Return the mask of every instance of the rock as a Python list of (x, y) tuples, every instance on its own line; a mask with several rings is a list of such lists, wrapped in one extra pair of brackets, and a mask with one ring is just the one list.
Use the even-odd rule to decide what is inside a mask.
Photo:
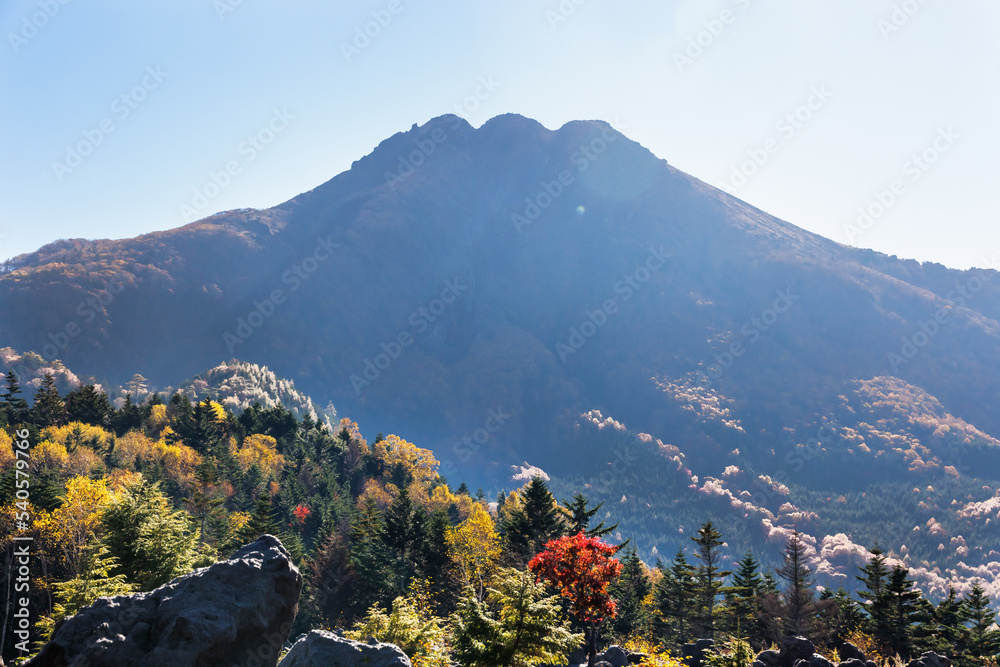
[(581, 646), (574, 649), (569, 653), (568, 660), (568, 665), (575, 665), (586, 664), (588, 661), (588, 654), (586, 646)]
[(906, 667), (950, 667), (951, 661), (946, 657), (931, 651), (923, 653), (919, 658), (914, 658), (908, 663)]
[(866, 660), (865, 663), (865, 667), (878, 667), (878, 666), (875, 662), (870, 660)]
[(606, 661), (596, 661), (594, 667), (612, 667), (611, 663), (610, 663)]
[(754, 660), (751, 664), (751, 667), (768, 667), (766, 664), (758, 660)]
[(834, 667), (833, 663), (823, 656), (817, 653), (815, 653), (809, 658), (808, 663), (809, 667)]
[(773, 667), (780, 664), (780, 652), (773, 650), (767, 650), (758, 654), (755, 661), (760, 662), (767, 667)]
[(411, 667), (411, 662), (404, 652), (395, 645), (383, 643), (366, 644), (347, 639), (323, 630), (313, 630), (307, 634), (300, 636), (280, 663), (280, 667)]
[(842, 646), (838, 649), (838, 654), (842, 661), (848, 661), (852, 659), (855, 659), (863, 663), (867, 662), (867, 657), (857, 646), (850, 642), (844, 642)]
[(838, 662), (838, 667), (867, 667), (865, 662), (856, 658), (850, 658), (839, 663)]
[(689, 667), (702, 667), (706, 658), (705, 653), (712, 650), (715, 644), (714, 639), (699, 639), (692, 643), (684, 644), (682, 647), (683, 663)]
[(779, 664), (785, 667), (794, 667), (797, 661), (802, 660), (809, 661), (815, 652), (815, 647), (810, 641), (802, 637), (787, 637), (783, 640), (779, 654)]
[(277, 538), (266, 535), (236, 552), (230, 559), (182, 576), (151, 592), (111, 598), (102, 598), (57, 626), (50, 642), (27, 664), (31, 667), (114, 667), (122, 665), (138, 665), (142, 667), (174, 667), (180, 665), (274, 666), (291, 630), (303, 581), (288, 553)]
[(606, 649), (603, 654), (603, 660), (609, 663), (613, 667), (626, 667), (629, 665), (628, 652), (618, 645), (613, 645)]

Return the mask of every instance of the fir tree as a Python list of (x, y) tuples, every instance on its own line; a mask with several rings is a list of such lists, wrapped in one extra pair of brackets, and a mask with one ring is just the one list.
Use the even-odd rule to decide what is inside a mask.
[(997, 616), (996, 612), (990, 607), (991, 602), (984, 590), (979, 580), (974, 580), (970, 592), (963, 598), (963, 605), (965, 609), (965, 618), (970, 627), (962, 647), (962, 655), (974, 658), (993, 658), (1000, 650), (1000, 630), (993, 629)]
[(919, 619), (917, 602), (921, 599), (920, 591), (914, 589), (914, 582), (909, 579), (909, 570), (901, 564), (897, 563), (891, 570), (885, 588), (889, 611), (889, 623), (887, 640), (890, 654), (897, 654), (905, 659), (909, 658), (913, 650), (913, 626)]
[(533, 556), (541, 551), (549, 541), (560, 536), (562, 527), (556, 503), (545, 482), (541, 477), (535, 476), (522, 492), (522, 506), (510, 514), (503, 526), (503, 531), (513, 556), (522, 564), (526, 564)]
[(696, 557), (701, 561), (696, 570), (697, 592), (695, 601), (697, 626), (703, 637), (714, 638), (716, 622), (715, 614), (716, 600), (723, 587), (723, 579), (732, 573), (721, 569), (721, 556), (719, 549), (723, 543), (721, 535), (713, 526), (711, 521), (706, 521), (692, 539), (697, 545)]
[(869, 617), (868, 628), (883, 649), (888, 646), (888, 639), (891, 633), (891, 609), (887, 592), (887, 586), (889, 573), (883, 553), (879, 547), (875, 546), (870, 550), (871, 558), (865, 566), (860, 568), (863, 576), (856, 577), (866, 587), (858, 592), (858, 596), (865, 602), (865, 610)]
[(782, 592), (782, 600), (784, 608), (785, 632), (797, 636), (812, 633), (815, 613), (814, 594), (814, 577), (806, 562), (806, 544), (801, 540), (799, 532), (795, 529), (785, 544), (784, 562), (776, 571), (777, 575), (786, 582), (785, 588)]
[(654, 595), (654, 604), (658, 621), (657, 625), (662, 634), (670, 641), (679, 645), (687, 641), (691, 633), (692, 608), (696, 594), (695, 568), (687, 561), (684, 551), (679, 549), (669, 568), (660, 567), (662, 575), (655, 588)]
[(740, 630), (755, 647), (764, 641), (764, 629), (761, 616), (761, 605), (763, 593), (764, 580), (760, 575), (760, 565), (751, 552), (747, 552), (739, 562), (737, 570), (733, 574), (731, 585), (723, 589), (728, 620), (727, 625), (730, 631)]
[(576, 493), (571, 501), (563, 499), (562, 506), (566, 523), (565, 533), (570, 536), (582, 532), (589, 537), (602, 537), (611, 533), (617, 528), (618, 523), (606, 528), (603, 521), (593, 528), (590, 528), (590, 523), (598, 512), (603, 507), (604, 501), (592, 508), (588, 508), (589, 502), (583, 494)]
[(611, 622), (612, 629), (618, 637), (624, 639), (636, 634), (646, 636), (652, 622), (645, 602), (653, 588), (646, 571), (634, 548), (627, 551), (621, 560), (623, 570), (609, 588), (610, 593), (617, 601), (617, 615)]
[(63, 400), (55, 384), (55, 380), (51, 374), (46, 374), (43, 378), (41, 385), (35, 395), (32, 411), (35, 423), (42, 429), (51, 426), (67, 424), (67, 411)]
[(22, 398), (18, 398), (21, 393), (20, 385), (18, 377), (14, 371), (10, 369), (5, 376), (6, 388), (5, 392), (1, 395), (3, 399), (3, 408), (8, 424), (15, 425), (23, 423), (27, 420), (29, 410), (27, 402)]

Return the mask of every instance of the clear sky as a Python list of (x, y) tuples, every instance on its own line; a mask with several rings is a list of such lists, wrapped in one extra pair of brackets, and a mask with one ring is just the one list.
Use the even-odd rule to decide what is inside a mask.
[[(1000, 250), (994, 190), (1000, 182), (1000, 5), (993, 0), (848, 0), (824, 3), (794, 0), (503, 0), (268, 1), (264, 0), (1, 0), (0, 13), (0, 260), (61, 237), (118, 238), (180, 226), (189, 218), (235, 208), (273, 206), (330, 179), (392, 134), (446, 112), (457, 112), (476, 126), (501, 113), (518, 112), (554, 129), (573, 119), (604, 119), (672, 164), (792, 223), (844, 243), (961, 268), (983, 264)], [(233, 161), (239, 170), (201, 200), (195, 196)], [(871, 214), (859, 222), (859, 207)]]

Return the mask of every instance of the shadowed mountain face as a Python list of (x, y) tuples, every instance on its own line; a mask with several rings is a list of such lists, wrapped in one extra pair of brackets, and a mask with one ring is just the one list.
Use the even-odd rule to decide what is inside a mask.
[[(400, 433), (437, 453), (471, 483), (505, 478), (510, 464), (526, 461), (554, 474), (590, 474), (612, 464), (610, 455), (581, 433), (581, 414), (597, 409), (637, 431), (683, 448), (692, 471), (718, 475), (736, 448), (744, 464), (768, 470), (783, 468), (824, 421), (854, 431), (872, 406), (859, 397), (858, 382), (907, 388), (935, 402), (937, 412), (969, 426), (968, 442), (914, 451), (931, 469), (996, 463), (1000, 428), (1000, 281), (993, 270), (962, 272), (847, 248), (778, 220), (677, 170), (602, 122), (571, 122), (554, 132), (520, 116), (506, 115), (475, 129), (451, 115), (387, 139), (344, 174), (273, 209), (225, 212), (181, 228), (122, 241), (60, 241), (12, 261), (0, 278), (0, 344), (60, 358), (78, 373), (121, 384), (135, 373), (173, 385), (230, 357), (264, 365), (368, 429)], [(842, 482), (825, 467), (832, 460), (865, 464), (863, 450), (846, 455), (826, 447), (792, 468), (796, 474), (833, 487)], [(911, 456), (904, 451), (883, 470), (913, 475)]]

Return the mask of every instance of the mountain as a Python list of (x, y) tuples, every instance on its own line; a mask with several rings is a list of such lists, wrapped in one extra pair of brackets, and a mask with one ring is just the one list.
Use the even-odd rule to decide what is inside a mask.
[[(112, 384), (125, 384), (134, 372), (174, 385), (231, 357), (273, 369), (321, 404), (332, 402), (364, 428), (398, 433), (436, 452), (448, 477), (496, 490), (527, 470), (546, 472), (566, 493), (579, 488), (614, 501), (647, 555), (674, 547), (694, 525), (678, 526), (680, 507), (711, 507), (734, 520), (731, 532), (777, 544), (791, 524), (810, 531), (819, 557), (825, 536), (845, 535), (830, 553), (851, 554), (891, 518), (913, 559), (940, 567), (999, 567), (992, 509), (976, 514), (1000, 483), (1000, 282), (994, 269), (960, 271), (843, 246), (777, 219), (676, 169), (601, 121), (574, 121), (552, 132), (531, 119), (505, 114), (476, 129), (452, 115), (392, 136), (333, 180), (271, 209), (228, 211), (177, 229), (119, 241), (62, 240), (7, 262), (0, 278), (0, 344), (38, 352)], [(973, 531), (982, 541), (961, 550)]]

